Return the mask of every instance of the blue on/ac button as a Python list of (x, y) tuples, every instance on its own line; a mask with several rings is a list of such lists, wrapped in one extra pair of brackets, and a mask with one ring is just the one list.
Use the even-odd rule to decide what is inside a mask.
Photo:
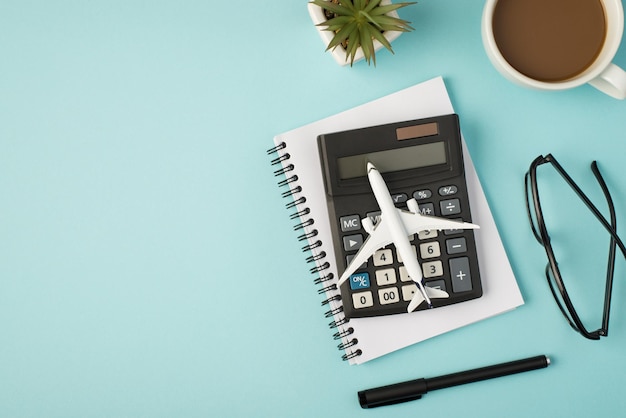
[(370, 287), (369, 273), (363, 272), (365, 273), (359, 273), (351, 275), (349, 279), (350, 283), (351, 290), (356, 290), (368, 288)]

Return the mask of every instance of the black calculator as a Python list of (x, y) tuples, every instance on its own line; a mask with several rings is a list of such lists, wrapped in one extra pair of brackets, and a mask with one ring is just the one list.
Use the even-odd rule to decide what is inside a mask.
[[(321, 135), (318, 140), (337, 267), (340, 276), (368, 237), (361, 220), (369, 216), (375, 226), (380, 210), (369, 183), (366, 171), (367, 162), (373, 163), (382, 175), (397, 209), (406, 209), (408, 199), (415, 198), (421, 214), (468, 222), (472, 220), (465, 175), (458, 115), (452, 114), (436, 117), (382, 125)], [(422, 271), (423, 285), (447, 291), (449, 298), (431, 299), (433, 308), (471, 300), (483, 296), (473, 229), (438, 230), (422, 231), (409, 238)], [(409, 277), (392, 244), (378, 250), (343, 283), (340, 290), (346, 319), (404, 313), (418, 287)], [(428, 305), (423, 304), (416, 309), (427, 309)]]

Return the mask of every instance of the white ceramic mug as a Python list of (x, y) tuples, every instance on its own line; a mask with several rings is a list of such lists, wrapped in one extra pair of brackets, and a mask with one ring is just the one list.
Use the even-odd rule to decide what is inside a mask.
[(624, 28), (624, 12), (621, 0), (600, 0), (604, 8), (606, 31), (605, 40), (600, 52), (594, 62), (581, 73), (571, 78), (561, 81), (550, 82), (533, 79), (521, 73), (508, 63), (499, 50), (495, 40), (492, 22), (495, 8), (499, 0), (486, 0), (483, 12), (481, 29), (484, 47), (488, 56), (495, 68), (509, 80), (522, 86), (544, 90), (561, 90), (576, 87), (586, 83), (590, 84), (599, 90), (617, 99), (626, 99), (626, 72), (612, 62), (621, 42)]

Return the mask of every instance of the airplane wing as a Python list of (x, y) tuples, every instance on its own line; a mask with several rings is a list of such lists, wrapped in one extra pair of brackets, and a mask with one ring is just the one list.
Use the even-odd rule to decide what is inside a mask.
[[(340, 286), (364, 263), (379, 249), (384, 247), (392, 243), (391, 235), (384, 220), (384, 217), (381, 216), (374, 229), (355, 256), (338, 281), (338, 286)], [(421, 231), (436, 230), (459, 229), (478, 229), (479, 225), (437, 217), (428, 216), (403, 210), (397, 209), (403, 222), (408, 235), (412, 235)]]
[(408, 234), (414, 234), (422, 231), (437, 230), (462, 229), (479, 229), (478, 225), (470, 223), (452, 220), (438, 217), (429, 216), (411, 212), (399, 210), (401, 219), (406, 229)]
[(384, 221), (384, 217), (381, 216), (370, 235), (365, 241), (349, 265), (343, 273), (338, 282), (338, 286), (340, 286), (364, 263), (379, 249), (388, 245), (392, 242), (391, 235)]

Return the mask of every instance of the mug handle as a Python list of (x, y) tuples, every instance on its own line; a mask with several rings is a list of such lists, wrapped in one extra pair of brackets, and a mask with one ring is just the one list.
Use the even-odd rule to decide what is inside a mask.
[(590, 85), (612, 97), (622, 100), (626, 98), (626, 71), (625, 71), (616, 65), (611, 63), (602, 73), (595, 78), (588, 82)]

